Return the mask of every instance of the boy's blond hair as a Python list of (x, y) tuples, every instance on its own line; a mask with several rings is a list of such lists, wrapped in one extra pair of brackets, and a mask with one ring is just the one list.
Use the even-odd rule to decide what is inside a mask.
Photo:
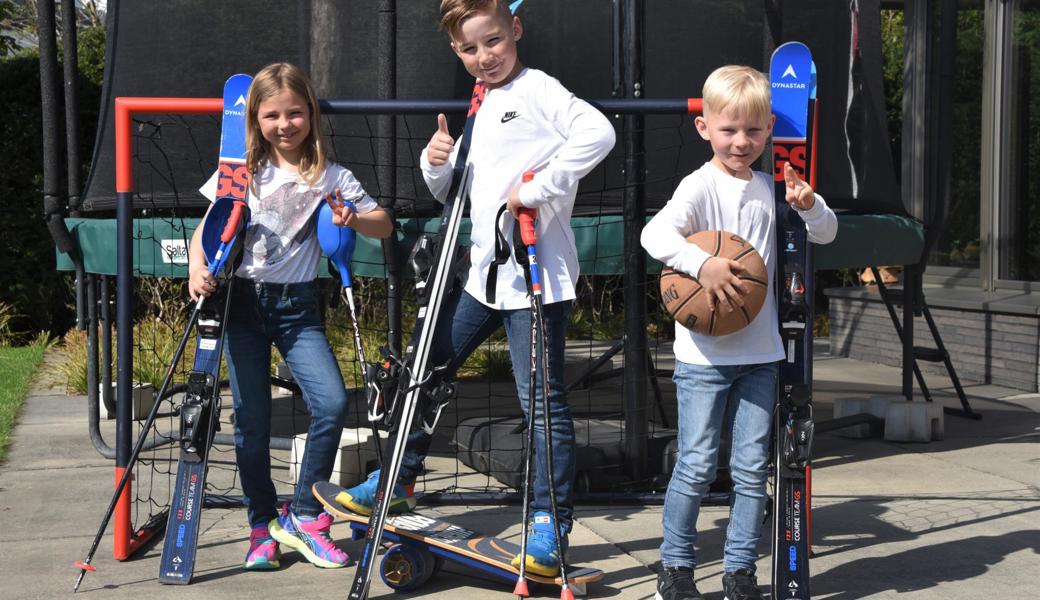
[(763, 73), (750, 67), (739, 65), (727, 65), (714, 70), (705, 81), (702, 91), (703, 105), (705, 112), (718, 114), (725, 111), (730, 111), (741, 117), (768, 118), (771, 114), (770, 83)]
[(507, 0), (442, 0), (440, 7), (441, 21), (441, 28), (446, 29), (451, 37), (457, 38), (464, 21), (479, 12), (495, 12), (507, 22), (511, 21), (512, 15)]
[[(306, 102), (310, 113), (310, 130), (301, 145), (302, 155), (299, 167), (299, 174), (310, 185), (314, 185), (324, 171), (327, 152), (321, 134), (321, 114), (316, 95), (308, 78), (300, 68), (288, 63), (273, 63), (260, 70), (254, 77), (247, 96), (246, 142), (247, 152), (247, 166), (252, 177), (258, 174), (261, 163), (269, 159), (270, 153), (269, 143), (262, 135), (258, 120), (259, 104), (285, 90), (290, 90)], [(250, 188), (253, 193), (258, 192), (251, 177)]]

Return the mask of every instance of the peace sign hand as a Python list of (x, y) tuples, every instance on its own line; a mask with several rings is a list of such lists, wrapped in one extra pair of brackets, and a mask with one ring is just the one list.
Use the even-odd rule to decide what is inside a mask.
[(341, 227), (345, 226), (355, 228), (358, 223), (358, 218), (356, 208), (353, 203), (347, 200), (343, 199), (340, 188), (334, 189), (335, 197), (329, 193), (325, 193), (325, 200), (332, 210), (332, 223)]
[(799, 210), (804, 211), (811, 209), (813, 207), (815, 200), (813, 189), (804, 181), (800, 178), (788, 161), (784, 168), (784, 175), (786, 186), (786, 200), (790, 205)]

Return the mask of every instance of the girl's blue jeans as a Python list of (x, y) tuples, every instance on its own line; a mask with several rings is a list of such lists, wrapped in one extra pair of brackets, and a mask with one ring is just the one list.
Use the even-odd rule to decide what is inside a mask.
[(754, 571), (767, 497), (766, 488), (770, 441), (776, 395), (777, 364), (714, 366), (693, 365), (677, 361), (673, 378), (676, 385), (678, 405), (678, 459), (667, 489), (663, 513), (663, 542), (660, 549), (662, 566), (671, 568), (696, 566), (697, 521), (702, 498), (715, 478), (721, 435), (725, 429), (730, 439), (729, 467), (733, 486), (723, 565), (727, 573), (746, 567)]
[[(520, 407), (526, 417), (530, 395), (531, 309), (501, 310), (489, 308), (461, 289), (456, 289), (448, 298), (442, 310), (431, 351), (430, 365), (448, 365), (444, 375), (450, 379), (473, 351), (501, 326), (505, 328)], [(565, 332), (572, 302), (564, 301), (545, 305), (543, 311), (549, 348), (549, 402), (552, 436), (554, 481), (561, 525), (569, 532), (573, 515), (572, 491), (575, 474), (574, 429), (564, 381), (564, 358)], [(541, 359), (539, 354), (535, 394), (535, 474), (532, 510), (549, 512), (550, 508), (542, 411), (542, 379)], [(410, 434), (399, 477), (400, 482), (413, 482), (422, 471), (423, 460), (429, 449), (432, 438), (420, 428)]]
[(289, 284), (265, 283), (236, 278), (233, 284), (230, 313), (226, 328), (225, 349), (234, 401), (236, 462), (251, 525), (265, 524), (277, 516), (277, 495), (271, 476), (270, 438), (272, 410), (270, 368), (272, 343), (276, 346), (299, 386), (310, 414), (307, 442), (298, 470), (298, 478), (292, 503), (296, 514), (311, 516), (320, 514), (323, 508), (313, 496), (311, 487), (314, 482), (330, 480), (347, 410), (347, 397), (341, 373), (326, 336), (319, 309), (317, 285), (315, 281)]

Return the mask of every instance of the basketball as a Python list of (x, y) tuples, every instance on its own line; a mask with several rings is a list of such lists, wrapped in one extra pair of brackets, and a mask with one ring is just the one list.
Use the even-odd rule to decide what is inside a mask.
[(720, 309), (710, 310), (702, 295), (703, 289), (698, 279), (665, 267), (660, 276), (660, 293), (666, 310), (678, 323), (695, 332), (711, 336), (721, 336), (736, 332), (748, 325), (762, 308), (768, 289), (768, 271), (761, 256), (752, 245), (738, 235), (724, 231), (702, 231), (688, 237), (686, 241), (696, 244), (711, 255), (731, 259), (741, 263), (746, 269), (739, 277), (750, 291), (743, 296), (744, 306), (731, 311)]

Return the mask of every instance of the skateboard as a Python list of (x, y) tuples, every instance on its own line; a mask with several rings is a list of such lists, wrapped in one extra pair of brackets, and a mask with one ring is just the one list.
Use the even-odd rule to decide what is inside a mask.
[[(383, 581), (393, 590), (404, 592), (419, 588), (435, 574), (446, 560), (477, 569), (507, 583), (516, 583), (520, 572), (509, 563), (521, 551), (518, 544), (482, 534), (446, 521), (414, 513), (405, 513), (388, 518), (384, 527), (384, 536), (392, 544), (384, 554), (380, 569)], [(329, 482), (317, 482), (312, 487), (314, 495), (326, 508), (328, 512), (349, 522), (354, 540), (363, 538), (368, 530), (369, 517), (351, 512), (335, 499), (345, 488)], [(568, 572), (569, 588), (577, 595), (585, 595), (587, 584), (601, 580), (605, 575), (600, 569), (571, 567)], [(529, 581), (552, 585), (562, 585), (562, 579), (526, 574)]]

